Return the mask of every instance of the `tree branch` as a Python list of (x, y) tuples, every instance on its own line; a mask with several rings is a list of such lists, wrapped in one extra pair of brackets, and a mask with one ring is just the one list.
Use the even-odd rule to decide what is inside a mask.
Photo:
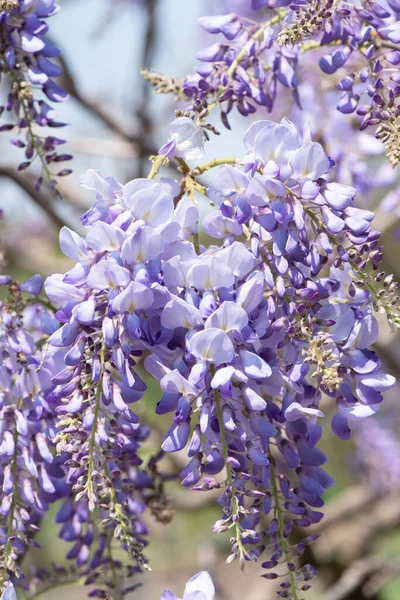
[(350, 518), (375, 502), (379, 497), (376, 491), (369, 486), (368, 485), (355, 485), (341, 493), (326, 505), (325, 510), (325, 516), (319, 524), (313, 527), (313, 532), (320, 532), (330, 527), (340, 521)]
[[(146, 5), (147, 21), (146, 30), (144, 38), (141, 69), (151, 69), (155, 45), (157, 29), (156, 28), (156, 14), (157, 0), (147, 0)], [(140, 125), (140, 131), (139, 136), (141, 140), (146, 139), (152, 139), (153, 125), (149, 109), (152, 93), (152, 88), (146, 80), (142, 77), (141, 82), (141, 100), (136, 112)], [(149, 153), (143, 144), (141, 144), (138, 159), (138, 164), (137, 177), (143, 177), (145, 166)], [(156, 151), (149, 154), (157, 154)]]
[(49, 218), (59, 229), (67, 224), (61, 216), (57, 214), (53, 207), (53, 202), (48, 200), (42, 193), (36, 191), (32, 178), (22, 175), (12, 167), (8, 167), (0, 164), (0, 177), (7, 177), (19, 186), (24, 192), (30, 196), (37, 206), (39, 206), (46, 214)]
[(324, 600), (345, 600), (351, 594), (359, 588), (371, 577), (378, 574), (387, 574), (392, 575), (400, 572), (400, 559), (390, 561), (387, 557), (381, 556), (369, 556), (361, 560), (356, 561), (349, 566), (343, 573), (337, 582), (326, 591), (324, 595)]
[(148, 155), (157, 154), (156, 150), (145, 143), (142, 137), (127, 131), (125, 127), (118, 122), (100, 103), (90, 99), (82, 94), (76, 85), (75, 80), (63, 53), (59, 58), (60, 65), (63, 71), (60, 81), (61, 86), (85, 109), (102, 121), (105, 126), (113, 131), (122, 139), (138, 146), (138, 150), (144, 152)]

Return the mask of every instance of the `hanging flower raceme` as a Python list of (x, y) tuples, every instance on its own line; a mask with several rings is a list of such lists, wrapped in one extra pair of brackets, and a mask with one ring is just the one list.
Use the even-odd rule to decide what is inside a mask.
[[(218, 35), (222, 38), (196, 54), (200, 62), (195, 74), (181, 81), (145, 71), (144, 75), (160, 93), (173, 93), (180, 99), (190, 99), (192, 110), (206, 114), (219, 105), (222, 123), (230, 129), (228, 117), (234, 107), (244, 116), (255, 113), (258, 105), (266, 107), (269, 112), (274, 108), (281, 86), (292, 91), (295, 102), (302, 108), (305, 103), (299, 91), (302, 61), (318, 63), (322, 72), (330, 76), (347, 66), (351, 59), (351, 69), (335, 87), (342, 93), (336, 108), (343, 114), (357, 113), (361, 130), (371, 126), (376, 127), (376, 137), (383, 141), (389, 160), (394, 167), (399, 163), (398, 104), (399, 87), (396, 67), (400, 61), (400, 22), (398, 18), (398, 3), (369, 3), (365, 6), (333, 0), (313, 0), (293, 3), (283, 0), (255, 0), (252, 5), (254, 10), (269, 7), (268, 20), (258, 22), (245, 15), (233, 13), (215, 16), (200, 17), (199, 23), (209, 34)], [(312, 59), (302, 59), (303, 54), (311, 55)], [(327, 50), (322, 57), (320, 49)]]
[[(50, 312), (38, 307), (39, 317), (35, 322), (35, 331), (30, 334), (24, 321), (24, 309), (26, 301), (21, 292), (38, 295), (42, 288), (42, 279), (36, 275), (26, 282), (18, 285), (12, 282), (10, 277), (2, 276), (2, 285), (9, 284), (9, 295), (0, 305), (0, 342), (1, 346), (0, 367), (1, 392), (0, 397), (0, 479), (2, 487), (2, 495), (0, 509), (0, 531), (2, 551), (0, 566), (0, 577), (3, 582), (10, 577), (21, 577), (19, 561), (29, 547), (37, 545), (34, 539), (40, 518), (45, 514), (50, 503), (62, 497), (65, 492), (63, 461), (55, 456), (52, 440), (55, 430), (54, 421), (55, 417), (54, 408), (48, 400), (48, 395), (52, 388), (51, 373), (58, 369), (62, 359), (59, 352), (49, 352), (42, 361), (39, 336), (47, 336), (58, 326)], [(29, 302), (35, 303), (35, 298), (31, 296)], [(6, 592), (11, 594), (11, 585)]]
[[(331, 399), (333, 432), (348, 439), (352, 422), (376, 413), (384, 391), (392, 386), (395, 379), (382, 373), (378, 357), (368, 348), (376, 339), (377, 323), (372, 314), (372, 304), (385, 311), (393, 324), (399, 323), (391, 282), (385, 280), (382, 294), (372, 272), (378, 268), (382, 254), (378, 233), (371, 229), (372, 213), (352, 206), (356, 190), (325, 179), (333, 165), (319, 144), (313, 142), (306, 130), (302, 137), (290, 121), (254, 123), (245, 135), (246, 155), (219, 168), (207, 190), (196, 182), (197, 175), (214, 166), (213, 162), (190, 169), (185, 160), (201, 155), (203, 140), (200, 129), (193, 121), (182, 123), (179, 117), (171, 126), (171, 138), (155, 160), (149, 179), (137, 179), (124, 186), (91, 170), (82, 179), (82, 185), (96, 191), (96, 204), (81, 218), (88, 231), (85, 239), (64, 227), (60, 236), (61, 249), (77, 263), (67, 274), (48, 277), (45, 286), (62, 326), (50, 336), (50, 346), (65, 349), (64, 367), (52, 379), (55, 386), (49, 397), (58, 415), (57, 451), (67, 456), (68, 482), (73, 488), (58, 519), (63, 524), (61, 536), (75, 543), (70, 555), (88, 566), (93, 527), (89, 511), (100, 507), (103, 517), (102, 540), (111, 526), (136, 563), (143, 566), (143, 529), (138, 514), (143, 510), (151, 480), (138, 479), (139, 447), (148, 432), (130, 407), (144, 396), (145, 386), (134, 367), (141, 358), (148, 373), (160, 382), (162, 396), (155, 412), (174, 415), (161, 445), (164, 453), (187, 449), (188, 461), (181, 474), (183, 486), (202, 491), (221, 489), (222, 518), (213, 526), (216, 532), (231, 531), (232, 552), (227, 560), (254, 561), (263, 556), (267, 579), (278, 578), (285, 563), (287, 573), (280, 587), (282, 598), (307, 590), (315, 571), (310, 564), (298, 569), (294, 562), (313, 537), (293, 546), (289, 538), (293, 525), (304, 527), (321, 521), (324, 491), (333, 481), (322, 468), (327, 458), (316, 446), (322, 435), (320, 402), (323, 395)], [(201, 247), (198, 238), (198, 211), (192, 200), (197, 189), (217, 206), (203, 221), (204, 232), (222, 241), (222, 246)], [(181, 182), (163, 178), (153, 180), (164, 161), (176, 156), (184, 176)], [(264, 514), (270, 519), (267, 531), (262, 526)]]
[[(362, 290), (368, 275), (362, 275), (368, 259), (373, 268), (378, 267), (381, 253), (377, 234), (369, 227), (374, 214), (351, 207), (356, 190), (324, 180), (332, 164), (320, 145), (299, 137), (293, 125), (285, 119), (282, 124), (256, 122), (244, 137), (248, 153), (242, 161), (248, 176), (236, 166), (221, 166), (206, 194), (220, 209), (209, 214), (204, 221), (205, 233), (223, 240), (223, 248), (210, 248), (195, 258), (174, 257), (163, 265), (164, 283), (174, 295), (162, 311), (161, 327), (175, 332), (168, 349), (182, 349), (169, 365), (156, 348), (145, 360), (145, 368), (159, 380), (164, 394), (156, 408), (159, 413), (175, 412), (174, 421), (162, 444), (165, 451), (177, 451), (188, 445), (189, 464), (182, 472), (183, 484), (202, 491), (222, 487), (223, 518), (214, 526), (217, 532), (234, 529), (231, 559), (256, 560), (264, 552), (266, 532), (258, 529), (262, 514), (272, 514), (268, 535), (273, 546), (272, 554), (264, 564), (270, 570), (283, 561), (289, 565), (289, 579), (282, 584), (283, 590), (307, 589), (314, 572), (309, 565), (297, 573), (292, 558), (303, 552), (304, 543), (292, 548), (287, 539), (293, 524), (304, 527), (321, 520), (322, 494), (333, 481), (321, 468), (327, 458), (315, 447), (323, 432), (317, 420), (324, 416), (319, 407), (322, 392), (336, 400), (338, 411), (331, 425), (340, 437), (349, 437), (349, 423), (374, 413), (382, 399), (381, 392), (393, 385), (394, 378), (381, 373), (378, 359), (367, 347), (374, 342), (377, 328), (370, 306), (373, 289)], [(341, 281), (349, 276), (350, 265), (359, 279), (345, 288), (349, 304), (344, 306), (340, 297)], [(319, 274), (330, 260), (336, 268), (325, 278)], [(392, 322), (398, 322), (396, 310), (390, 304), (385, 307)], [(225, 465), (228, 477), (224, 483), (214, 477)], [(244, 234), (249, 238), (246, 245), (234, 239)], [(266, 578), (277, 578), (277, 573), (267, 573)]]
[[(55, 275), (48, 278), (45, 284), (47, 294), (58, 308), (57, 317), (63, 325), (49, 339), (50, 346), (66, 349), (63, 369), (52, 378), (56, 386), (52, 393), (52, 401), (59, 416), (56, 440), (58, 451), (71, 457), (65, 462), (69, 469), (68, 481), (73, 490), (73, 496), (84, 511), (101, 508), (105, 533), (113, 530), (136, 563), (142, 565), (145, 561), (142, 552), (146, 528), (138, 516), (146, 506), (141, 490), (152, 486), (152, 479), (138, 469), (142, 461), (138, 456), (139, 445), (148, 437), (149, 428), (141, 424), (131, 405), (142, 398), (146, 386), (135, 370), (135, 365), (142, 352), (152, 346), (160, 331), (158, 306), (164, 302), (167, 291), (161, 288), (160, 255), (182, 250), (186, 234), (177, 220), (185, 221), (184, 203), (174, 211), (173, 195), (179, 194), (179, 187), (173, 181), (165, 180), (161, 184), (146, 180), (133, 181), (123, 187), (110, 178), (104, 181), (96, 172), (89, 172), (82, 180), (83, 185), (98, 192), (98, 202), (81, 220), (89, 229), (85, 239), (66, 228), (61, 231), (60, 242), (63, 252), (78, 263), (65, 276)], [(71, 553), (82, 563), (89, 559), (88, 544), (82, 542), (82, 532), (72, 539), (77, 541)]]
[[(44, 36), (49, 29), (46, 19), (56, 14), (59, 8), (53, 0), (46, 2), (39, 0), (3, 0), (0, 4), (0, 29), (2, 36), (2, 45), (0, 53), (0, 71), (8, 76), (9, 90), (6, 104), (0, 108), (0, 113), (4, 115), (15, 113), (16, 123), (8, 122), (0, 126), (0, 131), (13, 131), (17, 129), (25, 134), (23, 139), (13, 139), (10, 143), (25, 150), (25, 160), (18, 166), (18, 170), (27, 169), (36, 158), (41, 164), (41, 173), (36, 184), (37, 190), (46, 178), (51, 187), (55, 186), (54, 176), (49, 169), (50, 164), (58, 164), (72, 158), (69, 154), (60, 154), (57, 147), (65, 142), (52, 135), (39, 135), (36, 131), (36, 126), (56, 128), (66, 124), (58, 121), (56, 112), (46, 100), (35, 98), (35, 89), (39, 88), (50, 102), (63, 102), (69, 97), (53, 79), (61, 75), (61, 68), (50, 60), (60, 55), (60, 50)], [(66, 175), (71, 172), (68, 168), (57, 172), (58, 176)]]

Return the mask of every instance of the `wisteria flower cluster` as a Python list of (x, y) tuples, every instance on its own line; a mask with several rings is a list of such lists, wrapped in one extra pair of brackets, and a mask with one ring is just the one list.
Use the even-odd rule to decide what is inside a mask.
[(321, 72), (332, 77), (332, 84), (340, 93), (336, 108), (343, 114), (356, 113), (361, 131), (371, 126), (375, 128), (377, 138), (383, 141), (389, 160), (394, 167), (399, 163), (398, 66), (400, 59), (400, 23), (398, 19), (400, 5), (397, 0), (367, 2), (326, 0), (304, 0), (292, 3), (288, 0), (255, 0), (252, 4), (253, 10), (265, 9), (261, 17), (233, 13), (199, 18), (200, 26), (211, 34), (219, 36), (219, 40), (196, 53), (200, 63), (194, 75), (185, 78), (182, 82), (154, 73), (143, 73), (160, 93), (173, 92), (180, 98), (190, 99), (190, 109), (205, 115), (218, 105), (223, 125), (230, 128), (229, 115), (234, 107), (244, 116), (254, 114), (259, 106), (271, 111), (286, 89), (300, 107), (304, 100), (299, 92), (303, 74), (301, 68), (305, 60), (319, 64)]
[[(0, 61), (0, 73), (5, 75), (8, 83), (8, 93), (5, 105), (0, 107), (0, 113), (8, 121), (0, 126), (0, 131), (13, 132), (18, 131), (23, 135), (10, 141), (15, 146), (24, 149), (25, 159), (18, 167), (20, 171), (28, 168), (36, 158), (41, 164), (41, 172), (35, 188), (39, 189), (45, 178), (53, 189), (55, 185), (54, 177), (49, 170), (52, 163), (58, 164), (72, 158), (69, 154), (59, 153), (58, 148), (65, 141), (47, 133), (41, 135), (36, 132), (36, 127), (49, 128), (57, 128), (66, 125), (58, 120), (56, 112), (49, 102), (64, 102), (68, 97), (65, 91), (53, 80), (61, 75), (61, 68), (51, 60), (60, 55), (60, 50), (45, 37), (49, 29), (46, 19), (56, 14), (59, 8), (53, 0), (3, 0), (0, 4), (0, 28), (1, 38)], [(70, 174), (69, 168), (58, 171), (57, 176)], [(41, 90), (45, 98), (35, 96), (35, 89)], [(15, 114), (15, 122), (10, 122), (10, 116)]]
[[(356, 189), (328, 180), (333, 163), (306, 128), (301, 134), (290, 120), (253, 122), (245, 135), (243, 157), (216, 160), (190, 168), (188, 161), (202, 159), (204, 131), (190, 116), (180, 116), (170, 124), (170, 137), (154, 161), (147, 179), (137, 179), (123, 185), (92, 170), (81, 178), (81, 184), (96, 193), (96, 202), (80, 219), (87, 230), (85, 238), (65, 227), (60, 232), (60, 249), (76, 264), (65, 274), (53, 274), (45, 280), (45, 309), (40, 276), (18, 285), (5, 275), (1, 284), (9, 286), (9, 295), (2, 306), (2, 387), (1, 478), (4, 494), (1, 506), (3, 544), (2, 579), (16, 583), (21, 576), (19, 562), (50, 503), (63, 500), (56, 517), (62, 539), (72, 544), (68, 557), (96, 597), (123, 597), (138, 585), (130, 578), (149, 566), (144, 553), (148, 528), (140, 516), (147, 509), (162, 523), (173, 517), (165, 486), (168, 476), (158, 468), (164, 453), (186, 450), (187, 462), (181, 473), (182, 485), (202, 493), (218, 489), (222, 516), (212, 527), (216, 533), (229, 532), (231, 549), (227, 562), (261, 561), (266, 580), (279, 579), (278, 597), (295, 598), (308, 589), (316, 571), (312, 565), (298, 566), (296, 560), (315, 536), (292, 541), (292, 527), (304, 528), (322, 520), (323, 493), (334, 481), (323, 468), (327, 458), (317, 445), (323, 433), (321, 399), (326, 397), (334, 408), (331, 427), (337, 437), (349, 439), (353, 423), (376, 413), (386, 391), (394, 385), (394, 378), (382, 371), (379, 359), (371, 347), (379, 332), (373, 309), (384, 311), (395, 328), (399, 323), (395, 282), (380, 270), (382, 251), (378, 232), (371, 228), (374, 213), (353, 206)], [(156, 408), (157, 415), (172, 415), (159, 452), (144, 465), (138, 451), (151, 429), (141, 422), (134, 404), (140, 405), (147, 386), (140, 375), (141, 369), (160, 382), (161, 396)], [(200, 224), (196, 196), (202, 193), (214, 206)], [(181, 173), (177, 179), (157, 176), (166, 162), (176, 162)], [(183, 597), (214, 597), (212, 583), (200, 594), (192, 581)], [(126, 568), (112, 553), (117, 539), (130, 557)], [(217, 242), (206, 248), (199, 241), (200, 228)], [(214, 177), (206, 189), (197, 178), (212, 168)], [(163, 598), (177, 598), (170, 591)]]

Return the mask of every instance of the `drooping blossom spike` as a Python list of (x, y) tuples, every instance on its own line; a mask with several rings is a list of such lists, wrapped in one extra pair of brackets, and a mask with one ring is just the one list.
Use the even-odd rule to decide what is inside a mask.
[[(141, 399), (146, 388), (135, 367), (141, 356), (147, 373), (160, 381), (161, 394), (155, 413), (172, 415), (161, 444), (162, 452), (187, 451), (188, 461), (181, 471), (182, 485), (200, 491), (220, 489), (221, 519), (214, 525), (214, 532), (230, 531), (232, 548), (229, 562), (237, 558), (241, 565), (268, 555), (262, 564), (268, 572), (283, 558), (293, 576), (283, 583), (293, 590), (316, 575), (312, 567), (297, 568), (291, 564), (298, 554), (287, 541), (292, 525), (306, 527), (322, 520), (323, 493), (334, 481), (323, 468), (327, 459), (317, 445), (323, 433), (321, 421), (326, 418), (319, 405), (324, 394), (333, 406), (332, 430), (341, 438), (349, 438), (354, 422), (374, 414), (394, 379), (381, 371), (380, 361), (370, 348), (377, 336), (377, 324), (371, 308), (379, 305), (395, 324), (399, 318), (395, 307), (379, 292), (379, 281), (371, 282), (382, 255), (378, 234), (371, 227), (373, 213), (354, 206), (356, 189), (330, 180), (333, 162), (305, 128), (301, 134), (292, 122), (285, 118), (279, 123), (258, 120), (246, 132), (244, 156), (214, 171), (210, 186), (203, 193), (215, 204), (206, 221), (207, 232), (223, 242), (205, 249), (197, 244), (198, 210), (177, 180), (153, 179), (157, 168), (153, 165), (150, 180), (137, 179), (124, 186), (91, 170), (81, 179), (84, 186), (96, 191), (96, 203), (81, 219), (87, 230), (86, 238), (64, 228), (59, 239), (64, 253), (77, 262), (67, 274), (50, 276), (44, 284), (62, 326), (49, 337), (51, 346), (65, 349), (64, 364), (54, 379), (52, 402), (58, 415), (57, 451), (68, 456), (74, 498), (89, 510), (99, 507), (105, 514), (105, 520), (117, 528), (120, 540), (140, 567), (146, 564), (142, 554), (143, 538), (135, 529), (140, 520), (130, 509), (129, 498), (143, 494), (133, 481), (121, 489), (121, 477), (139, 467), (138, 447), (148, 434), (131, 405)], [(268, 533), (262, 527), (262, 514), (272, 517)], [(189, 177), (194, 181), (202, 168), (193, 168)], [(227, 478), (221, 482), (214, 477), (225, 469)]]
[[(49, 28), (46, 20), (59, 12), (59, 8), (53, 0), (45, 2), (39, 1), (6, 0), (0, 5), (0, 29), (3, 41), (3, 56), (1, 72), (7, 76), (8, 94), (6, 104), (0, 107), (0, 114), (5, 122), (0, 127), (0, 131), (13, 132), (20, 132), (20, 138), (11, 140), (12, 144), (24, 150), (25, 160), (19, 164), (18, 170), (25, 170), (35, 160), (41, 163), (41, 173), (35, 185), (37, 192), (45, 179), (52, 189), (55, 189), (55, 176), (63, 176), (71, 173), (70, 169), (62, 169), (54, 173), (50, 171), (51, 166), (58, 167), (59, 163), (70, 160), (73, 156), (59, 152), (58, 147), (66, 142), (54, 135), (37, 133), (37, 127), (46, 127), (57, 128), (66, 125), (58, 120), (56, 112), (52, 106), (53, 102), (63, 102), (68, 99), (68, 94), (53, 80), (62, 74), (62, 69), (51, 60), (60, 55), (60, 50), (45, 37)], [(43, 97), (36, 98), (35, 91), (38, 86), (43, 93)]]

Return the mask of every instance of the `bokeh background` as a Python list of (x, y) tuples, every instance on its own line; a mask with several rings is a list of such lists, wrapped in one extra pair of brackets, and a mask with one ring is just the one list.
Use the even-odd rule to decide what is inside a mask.
[[(65, 151), (74, 154), (73, 173), (60, 181), (61, 200), (44, 191), (40, 196), (33, 191), (34, 173), (17, 173), (15, 167), (22, 158), (4, 133), (0, 138), (0, 186), (4, 219), (0, 224), (2, 268), (19, 280), (37, 272), (45, 275), (68, 270), (68, 261), (58, 250), (58, 231), (63, 222), (79, 232), (79, 217), (94, 200), (91, 194), (79, 187), (79, 176), (91, 167), (124, 183), (149, 171), (148, 157), (164, 144), (175, 107), (172, 96), (157, 96), (139, 74), (142, 67), (181, 77), (194, 71), (196, 51), (213, 41), (197, 25), (198, 16), (221, 11), (221, 0), (60, 0), (61, 12), (50, 21), (51, 36), (62, 50), (64, 73), (60, 83), (70, 94), (70, 100), (56, 107), (61, 120), (70, 124), (57, 134), (67, 140)], [(330, 434), (328, 417), (322, 449), (328, 454), (328, 469), (338, 482), (326, 493), (326, 519), (312, 531), (325, 533), (308, 551), (304, 561), (314, 563), (321, 571), (309, 595), (310, 600), (367, 600), (400, 600), (400, 387), (391, 391), (379, 416), (360, 426), (351, 443), (338, 440)], [(271, 600), (276, 597), (274, 583), (260, 579), (261, 566), (248, 564), (243, 576), (236, 564), (225, 565), (229, 545), (228, 534), (212, 535), (211, 526), (220, 517), (215, 496), (182, 490), (177, 479), (167, 485), (177, 512), (171, 524), (163, 526), (148, 518), (152, 542), (148, 552), (153, 571), (141, 577), (143, 586), (131, 596), (139, 600), (158, 599), (166, 587), (182, 595), (185, 581), (201, 569), (209, 570), (216, 584), (218, 600)], [(314, 65), (305, 61), (303, 68), (303, 114), (295, 106), (288, 91), (277, 104), (282, 112), (271, 115), (276, 120), (285, 114), (297, 120), (310, 118), (315, 136), (326, 142), (330, 155), (340, 159), (341, 179), (360, 188), (359, 205), (377, 210), (377, 228), (381, 228), (386, 248), (385, 269), (400, 279), (399, 210), (400, 201), (398, 176), (385, 161), (380, 145), (370, 134), (358, 134), (350, 118), (335, 115), (335, 86), (323, 80)], [(64, 564), (67, 545), (57, 539), (57, 530), (52, 521), (55, 507), (37, 537), (42, 549), (33, 552), (30, 561), (49, 569), (53, 563)], [(242, 136), (251, 121), (236, 114), (232, 119), (232, 131), (224, 130), (207, 145), (205, 158), (242, 154)], [(170, 418), (154, 420), (154, 407), (160, 396), (158, 384), (151, 382), (140, 408), (142, 418), (155, 426), (154, 432), (144, 449), (144, 460), (156, 446)], [(391, 332), (382, 317), (381, 335), (377, 347), (389, 373), (400, 374), (400, 348), (398, 336)], [(42, 594), (43, 600), (86, 597), (86, 590), (72, 583)], [(178, 454), (164, 460), (166, 470), (179, 473), (185, 457)], [(225, 0), (223, 10), (249, 10), (250, 0)], [(307, 114), (313, 100), (320, 107)], [(258, 111), (257, 118), (272, 118), (266, 113)], [(218, 116), (212, 121), (221, 129)], [(330, 406), (326, 401), (325, 411), (329, 416)]]

